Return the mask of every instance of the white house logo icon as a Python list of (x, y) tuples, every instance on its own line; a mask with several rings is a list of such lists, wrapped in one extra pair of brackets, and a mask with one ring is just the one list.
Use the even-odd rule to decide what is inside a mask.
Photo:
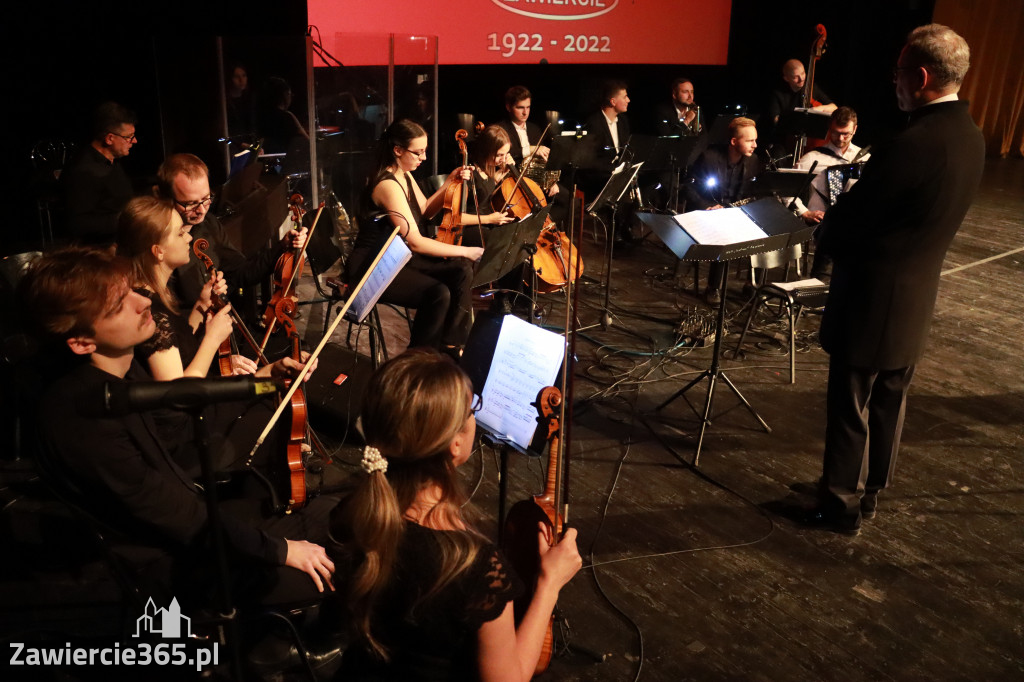
[(139, 638), (143, 633), (158, 634), (165, 638), (191, 637), (190, 618), (181, 614), (181, 610), (176, 598), (172, 598), (169, 607), (157, 609), (151, 596), (144, 609), (144, 614), (137, 619), (136, 631), (133, 637)]

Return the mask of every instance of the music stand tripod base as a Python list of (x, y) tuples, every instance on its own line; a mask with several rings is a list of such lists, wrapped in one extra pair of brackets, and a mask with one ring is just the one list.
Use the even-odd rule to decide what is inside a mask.
[[(720, 353), (724, 329), (728, 268), (723, 268), (721, 283), (722, 296), (718, 311), (711, 366), (656, 407), (654, 412), (659, 412), (675, 400), (683, 396), (692, 388), (702, 382), (705, 378), (709, 380), (700, 428), (697, 438), (692, 466), (697, 469), (706, 429), (710, 426), (714, 395), (720, 379), (728, 386), (746, 408), (757, 420), (768, 434), (772, 432), (770, 427), (728, 377), (720, 365)], [(692, 404), (687, 402), (693, 409)]]

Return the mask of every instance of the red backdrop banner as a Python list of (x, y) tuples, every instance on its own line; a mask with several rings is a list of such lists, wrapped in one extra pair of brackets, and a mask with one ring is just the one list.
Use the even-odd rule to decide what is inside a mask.
[(309, 22), (318, 28), (325, 47), (344, 63), (353, 65), (380, 64), (382, 55), (364, 41), (346, 39), (349, 34), (396, 34), (406, 36), (438, 36), (440, 64), (523, 64), (540, 62), (585, 64), (590, 63), (724, 65), (727, 60), (731, 0), (463, 0), (457, 3), (446, 0), (308, 0)]

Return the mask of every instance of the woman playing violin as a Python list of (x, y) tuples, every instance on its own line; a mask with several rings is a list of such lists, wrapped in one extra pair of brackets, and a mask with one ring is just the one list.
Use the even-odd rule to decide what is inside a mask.
[(446, 189), (450, 183), (470, 178), (469, 169), (460, 168), (452, 171), (440, 189), (427, 199), (411, 175), (427, 156), (427, 135), (421, 126), (408, 120), (397, 120), (386, 129), (380, 141), (378, 169), (368, 185), (369, 200), (366, 213), (386, 212), (391, 222), (363, 220), (348, 265), (349, 281), (358, 281), (394, 225), (399, 227), (401, 235), (413, 253), (413, 258), (402, 270), (382, 296), (381, 301), (415, 309), (416, 313), (411, 334), (410, 347), (424, 346), (454, 352), (463, 345), (468, 333), (473, 265), (483, 254), (482, 247), (447, 244), (425, 237), (421, 231), (423, 217), (429, 218), (440, 211)]
[(448, 359), (428, 351), (408, 351), (384, 364), (372, 377), (366, 391), (361, 417), (366, 443), (361, 465), (365, 474), (352, 495), (335, 509), (331, 535), (352, 549), (356, 565), (349, 586), (349, 605), (357, 638), (345, 653), (341, 672), (346, 680), (529, 680), (538, 662), (547, 625), (560, 590), (582, 566), (573, 528), (553, 547), (538, 527), (538, 543), (541, 553), (538, 585), (517, 630), (511, 601), (523, 588), (503, 556), (466, 518), (466, 500), (456, 468), (467, 461), (474, 447), (477, 404), (467, 375)]
[[(131, 261), (137, 290), (152, 300), (152, 313), (157, 328), (156, 333), (136, 349), (136, 356), (147, 364), (150, 373), (156, 380), (171, 380), (183, 377), (205, 377), (222, 343), (232, 333), (232, 322), (228, 305), (213, 315), (207, 315), (212, 295), (226, 293), (227, 286), (220, 272), (203, 287), (199, 299), (186, 316), (181, 312), (176, 298), (167, 286), (173, 270), (189, 263), (192, 238), (171, 201), (144, 196), (131, 199), (118, 218), (117, 253)], [(232, 366), (236, 374), (251, 373), (256, 367), (251, 361), (241, 356), (232, 356)]]

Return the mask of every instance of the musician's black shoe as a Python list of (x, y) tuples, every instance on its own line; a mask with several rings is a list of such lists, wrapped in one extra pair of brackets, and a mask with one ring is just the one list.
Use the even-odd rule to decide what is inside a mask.
[(876, 517), (877, 513), (877, 493), (865, 493), (860, 502), (861, 515), (863, 519), (872, 519)]
[(859, 517), (853, 519), (828, 511), (821, 507), (816, 507), (809, 510), (797, 519), (800, 524), (807, 528), (826, 530), (850, 536), (859, 535), (861, 523)]

